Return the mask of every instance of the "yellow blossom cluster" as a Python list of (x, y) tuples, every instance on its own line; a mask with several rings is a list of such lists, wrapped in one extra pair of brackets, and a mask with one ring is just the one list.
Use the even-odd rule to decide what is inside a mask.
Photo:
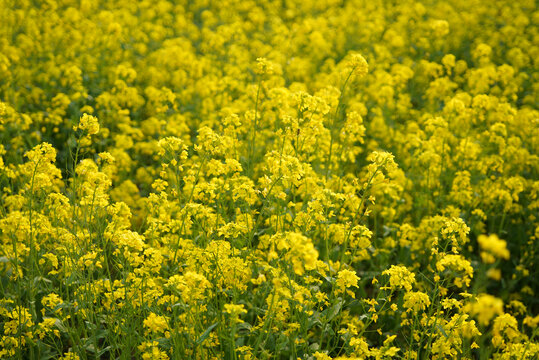
[(425, 0), (188, 0), (46, 0), (0, 0), (0, 359), (265, 359), (341, 360), (512, 359), (539, 359), (539, 272), (539, 12), (537, 1)]

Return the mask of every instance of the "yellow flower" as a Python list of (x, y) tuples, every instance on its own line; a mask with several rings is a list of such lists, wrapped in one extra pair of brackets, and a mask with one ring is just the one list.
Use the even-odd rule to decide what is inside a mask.
[(338, 294), (347, 291), (353, 298), (356, 295), (351, 291), (347, 290), (348, 288), (353, 287), (358, 287), (357, 283), (360, 278), (356, 275), (355, 271), (351, 270), (344, 269), (338, 272), (336, 283), (337, 287), (336, 293)]
[(470, 263), (467, 259), (460, 255), (454, 254), (450, 254), (444, 255), (436, 262), (436, 269), (441, 272), (447, 269), (456, 272), (457, 274), (454, 279), (454, 284), (459, 287), (469, 286), (470, 284), (471, 278), (473, 278), (473, 268)]
[(407, 292), (404, 296), (404, 302), (403, 307), (409, 310), (406, 311), (412, 311), (416, 312), (425, 310), (431, 304), (429, 296), (422, 292), (418, 291), (416, 292)]
[(84, 113), (82, 117), (81, 117), (78, 125), (74, 127), (74, 130), (79, 130), (83, 131), (86, 135), (94, 135), (98, 133), (99, 131), (99, 123), (97, 118), (91, 115)]
[(439, 38), (444, 36), (448, 34), (449, 32), (449, 23), (445, 20), (433, 20), (431, 23), (431, 27), (433, 31), (435, 37)]
[(59, 360), (80, 360), (80, 357), (76, 354), (72, 352), (68, 352), (63, 354), (65, 355), (61, 357), (60, 356)]
[(323, 352), (322, 352), (317, 351), (313, 354), (316, 360), (331, 360), (332, 358), (330, 356)]
[(261, 57), (260, 57), (256, 59), (256, 65), (255, 72), (259, 75), (270, 75), (274, 73), (274, 67), (273, 63), (272, 63), (265, 58)]
[(45, 309), (47, 309), (54, 313), (59, 312), (62, 310), (60, 309), (56, 309), (57, 306), (63, 303), (63, 301), (61, 297), (54, 293), (50, 293), (42, 298), (41, 302), (44, 307), (44, 309), (42, 309), (43, 314), (45, 314)]
[(144, 360), (168, 360), (169, 358), (167, 354), (163, 351), (159, 349), (159, 343), (156, 341), (147, 341), (138, 346), (138, 348), (142, 353), (143, 351), (142, 358)]
[(241, 314), (242, 315), (247, 313), (247, 310), (245, 309), (243, 304), (225, 304), (224, 307), (224, 312), (230, 315), (231, 322), (233, 323), (240, 322), (239, 318)]
[(510, 253), (507, 247), (506, 241), (499, 239), (497, 235), (493, 234), (488, 236), (484, 235), (479, 235), (477, 240), (482, 250), (481, 255), (482, 260), (486, 263), (494, 263), (496, 258), (504, 259), (506, 260), (510, 258)]
[(518, 322), (512, 315), (508, 314), (502, 314), (497, 317), (494, 321), (493, 326), (493, 335), (492, 342), (495, 347), (500, 347), (504, 345), (507, 340), (512, 342), (521, 335), (518, 329)]
[(368, 64), (364, 57), (360, 54), (357, 53), (353, 53), (349, 55), (348, 61), (346, 64), (347, 66), (356, 76), (361, 77), (365, 76), (368, 72)]
[(398, 266), (392, 265), (389, 269), (382, 272), (383, 275), (389, 275), (390, 277), (389, 281), (391, 289), (395, 290), (399, 288), (403, 288), (409, 291), (412, 289), (412, 286), (415, 282), (415, 274), (409, 271), (405, 266), (397, 265)]
[(167, 285), (171, 287), (175, 288), (180, 292), (183, 299), (186, 303), (189, 303), (204, 299), (206, 289), (210, 288), (211, 285), (204, 275), (189, 271), (188, 271), (182, 276), (178, 275), (174, 275), (169, 278)]
[(477, 296), (476, 301), (468, 304), (464, 307), (464, 311), (470, 314), (475, 317), (482, 326), (487, 326), (493, 318), (497, 316), (503, 314), (504, 304), (502, 300), (491, 295), (487, 294), (482, 294)]
[(164, 316), (157, 315), (153, 312), (143, 321), (143, 325), (146, 330), (146, 333), (162, 333), (170, 329), (168, 324), (169, 318)]

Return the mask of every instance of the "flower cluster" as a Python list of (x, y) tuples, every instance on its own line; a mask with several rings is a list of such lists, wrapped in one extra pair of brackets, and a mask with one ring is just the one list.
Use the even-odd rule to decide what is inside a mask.
[(492, 1), (276, 0), (42, 1), (2, 1), (0, 24), (0, 358), (21, 359), (368, 359), (538, 359), (539, 225), (539, 11), (534, 0)]

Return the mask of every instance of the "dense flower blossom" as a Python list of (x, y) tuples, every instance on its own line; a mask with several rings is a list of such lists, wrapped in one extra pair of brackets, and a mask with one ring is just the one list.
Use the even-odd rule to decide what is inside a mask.
[(0, 333), (0, 358), (19, 359), (307, 359), (538, 359), (537, 312), (539, 216), (538, 6), (534, 0), (493, 1), (273, 0), (45, 1), (3, 1), (0, 7)]

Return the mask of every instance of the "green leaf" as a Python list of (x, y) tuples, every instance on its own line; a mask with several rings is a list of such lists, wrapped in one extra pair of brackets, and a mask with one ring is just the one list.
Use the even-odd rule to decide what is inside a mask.
[(445, 338), (448, 338), (449, 337), (443, 328), (440, 324), (437, 324), (436, 326), (440, 332), (444, 335)]
[(197, 346), (201, 344), (203, 342), (208, 338), (210, 333), (219, 323), (220, 322), (216, 322), (208, 327), (200, 336), (195, 342)]
[(327, 310), (327, 321), (331, 321), (340, 311), (342, 307), (342, 306), (341, 302), (337, 302), (337, 303)]
[(63, 323), (60, 319), (56, 319), (55, 322), (55, 326), (61, 331), (65, 333), (67, 332), (67, 328), (65, 327)]
[(51, 280), (41, 276), (36, 276), (34, 279), (34, 284), (36, 284), (40, 282), (47, 283), (52, 283), (52, 281)]
[(113, 347), (109, 345), (98, 352), (98, 356), (100, 357), (102, 356), (107, 352), (113, 349)]

